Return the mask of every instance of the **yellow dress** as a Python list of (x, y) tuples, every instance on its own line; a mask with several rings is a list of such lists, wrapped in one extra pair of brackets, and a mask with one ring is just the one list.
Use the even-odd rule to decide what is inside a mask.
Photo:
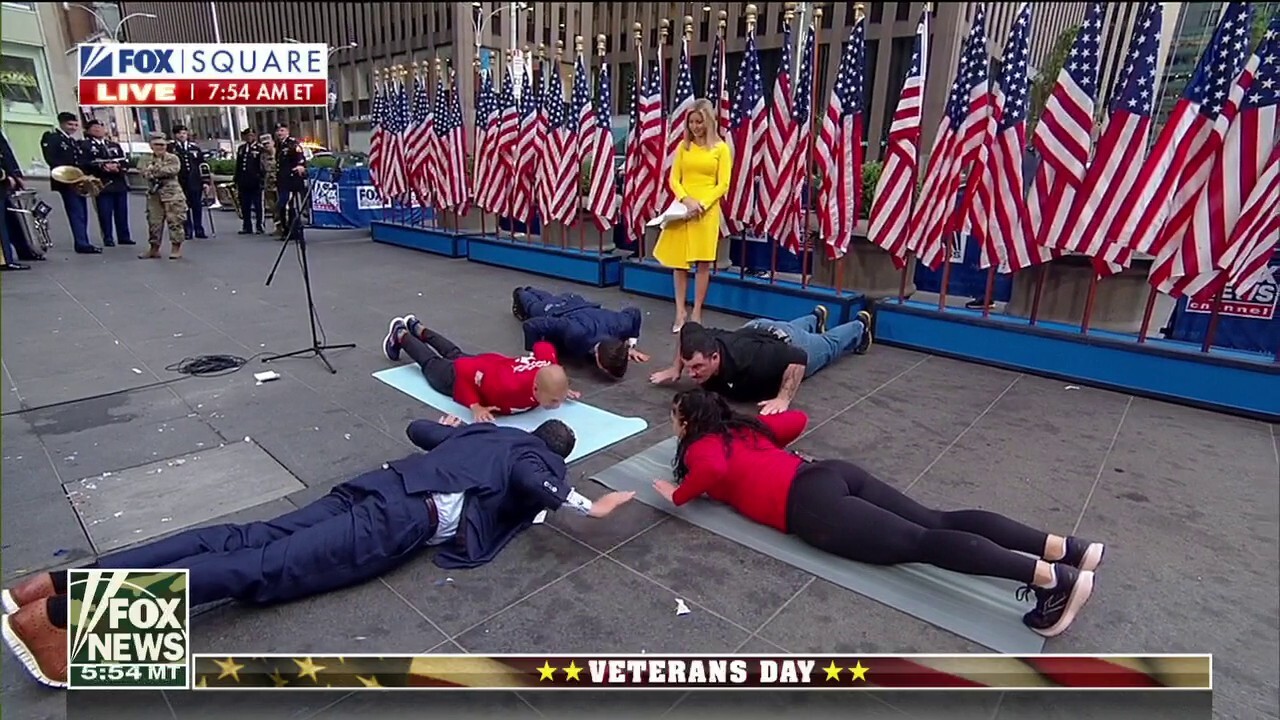
[(718, 246), (721, 222), (720, 200), (729, 189), (732, 167), (731, 153), (726, 143), (718, 142), (710, 149), (694, 143), (681, 142), (671, 169), (669, 185), (677, 200), (687, 197), (697, 200), (706, 210), (699, 218), (669, 224), (662, 232), (653, 253), (654, 258), (665, 267), (686, 270), (695, 262), (715, 262)]

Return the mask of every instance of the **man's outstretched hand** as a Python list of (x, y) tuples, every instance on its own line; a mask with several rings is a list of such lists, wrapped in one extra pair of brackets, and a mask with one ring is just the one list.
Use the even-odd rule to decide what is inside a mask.
[(589, 515), (594, 518), (604, 518), (623, 505), (630, 501), (635, 495), (635, 491), (628, 491), (626, 492), (611, 492), (592, 502), (592, 507)]
[(650, 375), (650, 382), (653, 384), (668, 384), (674, 382), (679, 379), (681, 372), (674, 368), (668, 368), (661, 371), (655, 372)]
[(758, 403), (761, 415), (775, 415), (784, 412), (789, 409), (789, 401), (779, 398), (769, 400)]
[(466, 424), (461, 418), (450, 414), (448, 414), (439, 418), (437, 422), (442, 425), (453, 427), (460, 427)]
[(476, 404), (469, 407), (473, 415), (473, 420), (478, 423), (489, 423), (495, 421), (494, 413), (500, 409), (495, 406), (485, 406), (480, 404)]
[(581, 398), (581, 392), (571, 389), (567, 391), (567, 398), (573, 400), (577, 400)]
[(650, 356), (632, 347), (628, 352), (629, 359), (634, 362), (643, 363), (650, 361)]

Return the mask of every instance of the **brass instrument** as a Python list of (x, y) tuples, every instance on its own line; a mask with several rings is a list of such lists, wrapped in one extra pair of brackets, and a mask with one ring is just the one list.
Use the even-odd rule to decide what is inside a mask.
[(238, 191), (234, 182), (225, 182), (217, 185), (218, 190), (225, 190), (227, 195), (231, 200), (234, 209), (238, 218), (243, 218), (242, 209), (240, 203)]
[(213, 208), (219, 205), (213, 183), (213, 177), (210, 164), (206, 162), (200, 163), (199, 170), (203, 188), (202, 195), (202, 205), (207, 208)]
[(78, 167), (67, 165), (53, 168), (50, 175), (55, 181), (65, 184), (74, 186), (75, 190), (80, 194), (87, 197), (95, 197), (103, 190), (103, 183), (97, 178), (85, 173)]

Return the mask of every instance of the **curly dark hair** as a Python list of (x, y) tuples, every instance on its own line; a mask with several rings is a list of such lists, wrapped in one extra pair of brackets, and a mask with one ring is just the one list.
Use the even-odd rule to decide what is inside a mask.
[(699, 388), (678, 392), (672, 401), (675, 414), (686, 424), (685, 433), (679, 440), (673, 464), (674, 479), (678, 482), (686, 477), (689, 470), (685, 463), (685, 456), (688, 448), (705, 436), (720, 435), (724, 444), (725, 452), (729, 452), (729, 438), (732, 434), (743, 431), (760, 435), (778, 447), (783, 445), (770, 428), (756, 417), (737, 412), (719, 394)]
[(596, 357), (602, 371), (613, 380), (620, 380), (625, 376), (629, 363), (629, 352), (630, 348), (624, 341), (611, 338), (600, 342), (596, 349)]

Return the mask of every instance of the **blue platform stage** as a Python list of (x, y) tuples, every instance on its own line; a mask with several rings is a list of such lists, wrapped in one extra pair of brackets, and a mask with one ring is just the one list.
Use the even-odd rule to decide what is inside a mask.
[(421, 251), (452, 258), (468, 257), (469, 240), (475, 236), (471, 233), (423, 225), (412, 225), (381, 221), (373, 221), (370, 225), (372, 240), (378, 242)]
[(603, 254), (593, 249), (581, 250), (572, 247), (564, 248), (544, 244), (540, 241), (519, 241), (486, 234), (482, 235), (476, 234), (467, 239), (467, 257), (471, 261), (579, 283), (599, 287), (609, 287), (619, 285), (621, 257), (615, 254)]
[[(846, 290), (838, 294), (831, 288), (810, 285), (805, 287), (795, 282), (780, 280), (770, 283), (768, 279), (741, 277), (736, 270), (725, 270), (712, 275), (705, 302), (707, 308), (745, 317), (789, 320), (811, 313), (815, 305), (821, 304), (827, 307), (831, 324), (849, 322), (865, 305), (866, 299), (858, 292)], [(621, 289), (625, 292), (663, 299), (671, 299), (673, 291), (672, 271), (651, 260), (630, 260), (622, 263)], [(692, 302), (693, 284), (691, 280), (688, 301)]]
[(1026, 319), (999, 315), (983, 318), (981, 312), (954, 308), (940, 314), (932, 303), (886, 301), (879, 304), (876, 322), (876, 341), (927, 352), (1156, 398), (1275, 421), (1280, 420), (1280, 367), (1272, 356), (1216, 348), (1207, 354), (1191, 344), (1153, 338), (1140, 345), (1132, 335), (1094, 330), (1082, 336), (1077, 326), (1044, 322), (1029, 327)]

